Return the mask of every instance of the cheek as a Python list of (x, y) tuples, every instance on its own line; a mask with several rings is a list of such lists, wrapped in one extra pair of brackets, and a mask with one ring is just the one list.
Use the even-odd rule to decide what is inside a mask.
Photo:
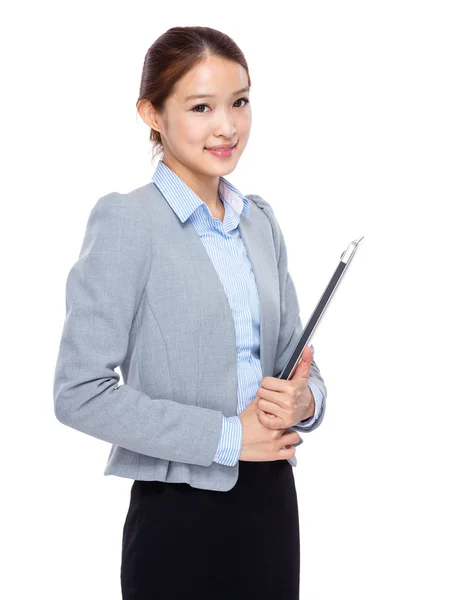
[(244, 144), (248, 140), (251, 128), (252, 120), (250, 115), (245, 115), (244, 117), (236, 122), (238, 136), (242, 139)]
[(203, 147), (205, 140), (209, 138), (209, 131), (206, 125), (199, 120), (192, 118), (188, 118), (185, 120), (180, 120), (177, 125), (177, 135), (183, 144), (190, 146)]
[(169, 133), (172, 144), (178, 147), (194, 144), (199, 137), (199, 131), (192, 119), (186, 118), (177, 118), (172, 121)]

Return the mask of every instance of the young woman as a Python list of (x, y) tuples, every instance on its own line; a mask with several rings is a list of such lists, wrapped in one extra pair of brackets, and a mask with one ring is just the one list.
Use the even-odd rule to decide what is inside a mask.
[[(309, 347), (290, 381), (278, 378), (303, 329), (295, 287), (288, 271), (285, 241), (270, 204), (258, 195), (244, 195), (223, 176), (233, 171), (246, 146), (251, 130), (250, 77), (245, 57), (231, 38), (209, 27), (173, 27), (149, 48), (144, 63), (137, 111), (149, 128), (155, 151), (163, 155), (149, 183), (128, 193), (111, 192), (97, 201), (90, 214), (79, 259), (72, 267), (66, 282), (66, 315), (54, 380), (55, 415), (62, 423), (112, 444), (105, 473), (133, 479), (129, 507), (123, 529), (121, 574), (122, 600), (172, 599), (298, 600), (300, 567), (298, 506), (292, 467), (301, 432), (310, 432), (320, 424), (325, 412), (326, 387)], [(120, 366), (124, 384), (120, 384), (115, 368)]]

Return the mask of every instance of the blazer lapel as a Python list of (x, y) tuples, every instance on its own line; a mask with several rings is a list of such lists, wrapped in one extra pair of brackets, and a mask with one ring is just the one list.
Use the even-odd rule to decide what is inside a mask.
[(263, 218), (262, 212), (251, 200), (248, 195), (251, 204), (249, 218), (241, 215), (239, 226), (239, 230), (250, 260), (258, 291), (260, 310), (260, 358), (263, 376), (272, 375), (279, 332), (280, 306), (278, 272), (274, 244), (269, 224)]
[[(202, 391), (203, 382), (209, 380), (209, 372), (218, 361), (219, 354), (231, 356), (231, 365), (236, 365), (236, 333), (233, 317), (227, 296), (217, 272), (195, 228), (189, 219), (182, 224), (162, 195), (154, 204), (158, 209), (158, 225), (164, 233), (163, 237), (169, 247), (169, 254), (164, 253), (165, 261), (172, 264), (166, 266), (175, 280), (186, 289), (186, 299), (173, 298), (173, 306), (186, 307), (186, 301), (199, 302), (193, 313), (193, 307), (188, 307), (189, 315), (198, 315), (193, 323), (198, 327), (199, 345), (198, 351), (199, 369), (198, 383)], [(238, 227), (251, 264), (258, 291), (260, 315), (260, 359), (263, 376), (272, 375), (278, 338), (280, 318), (280, 303), (278, 274), (274, 244), (269, 223), (251, 198), (249, 216), (241, 215)], [(159, 191), (154, 184), (151, 191), (159, 196)], [(182, 323), (183, 313), (179, 309), (178, 318)]]

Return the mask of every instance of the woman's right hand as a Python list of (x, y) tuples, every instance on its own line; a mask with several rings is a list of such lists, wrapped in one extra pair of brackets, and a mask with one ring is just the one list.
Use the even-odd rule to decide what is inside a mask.
[(242, 446), (239, 460), (254, 462), (258, 462), (284, 460), (294, 457), (296, 452), (295, 444), (301, 440), (301, 436), (297, 432), (286, 429), (270, 429), (264, 426), (259, 420), (257, 416), (257, 408), (258, 398), (257, 398), (249, 404), (239, 416), (241, 420), (243, 429)]

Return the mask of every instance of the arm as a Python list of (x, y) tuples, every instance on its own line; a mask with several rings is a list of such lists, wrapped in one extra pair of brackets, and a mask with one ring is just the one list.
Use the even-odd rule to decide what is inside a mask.
[(242, 424), (241, 419), (237, 416), (227, 417), (223, 416), (222, 429), (218, 446), (214, 461), (227, 466), (233, 466), (238, 462), (242, 447)]
[[(287, 250), (283, 234), (270, 204), (259, 196), (254, 195), (253, 199), (268, 217), (271, 225), (277, 256), (277, 260), (280, 294), (280, 328), (273, 374), (278, 378), (304, 330), (300, 316), (300, 308), (294, 283), (288, 269)], [(299, 432), (309, 432), (317, 428), (321, 423), (325, 414), (327, 389), (315, 360), (312, 361), (308, 384), (314, 395), (316, 405), (316, 409), (313, 417), (290, 428)]]
[(152, 457), (210, 467), (216, 450), (222, 426), (222, 412), (162, 398), (151, 398), (140, 390), (125, 384), (118, 385), (120, 377), (115, 370), (126, 358), (131, 327), (143, 294), (150, 270), (152, 257), (152, 234), (150, 222), (138, 202), (123, 194), (111, 193), (99, 199), (90, 214), (79, 259), (72, 267), (66, 282), (66, 316), (56, 365), (53, 390), (55, 415), (63, 424), (102, 440)]
[(314, 397), (315, 403), (315, 410), (313, 415), (307, 419), (302, 421), (295, 426), (299, 427), (303, 427), (308, 428), (317, 420), (321, 413), (323, 405), (324, 396), (322, 392), (311, 380), (309, 377), (308, 385)]

